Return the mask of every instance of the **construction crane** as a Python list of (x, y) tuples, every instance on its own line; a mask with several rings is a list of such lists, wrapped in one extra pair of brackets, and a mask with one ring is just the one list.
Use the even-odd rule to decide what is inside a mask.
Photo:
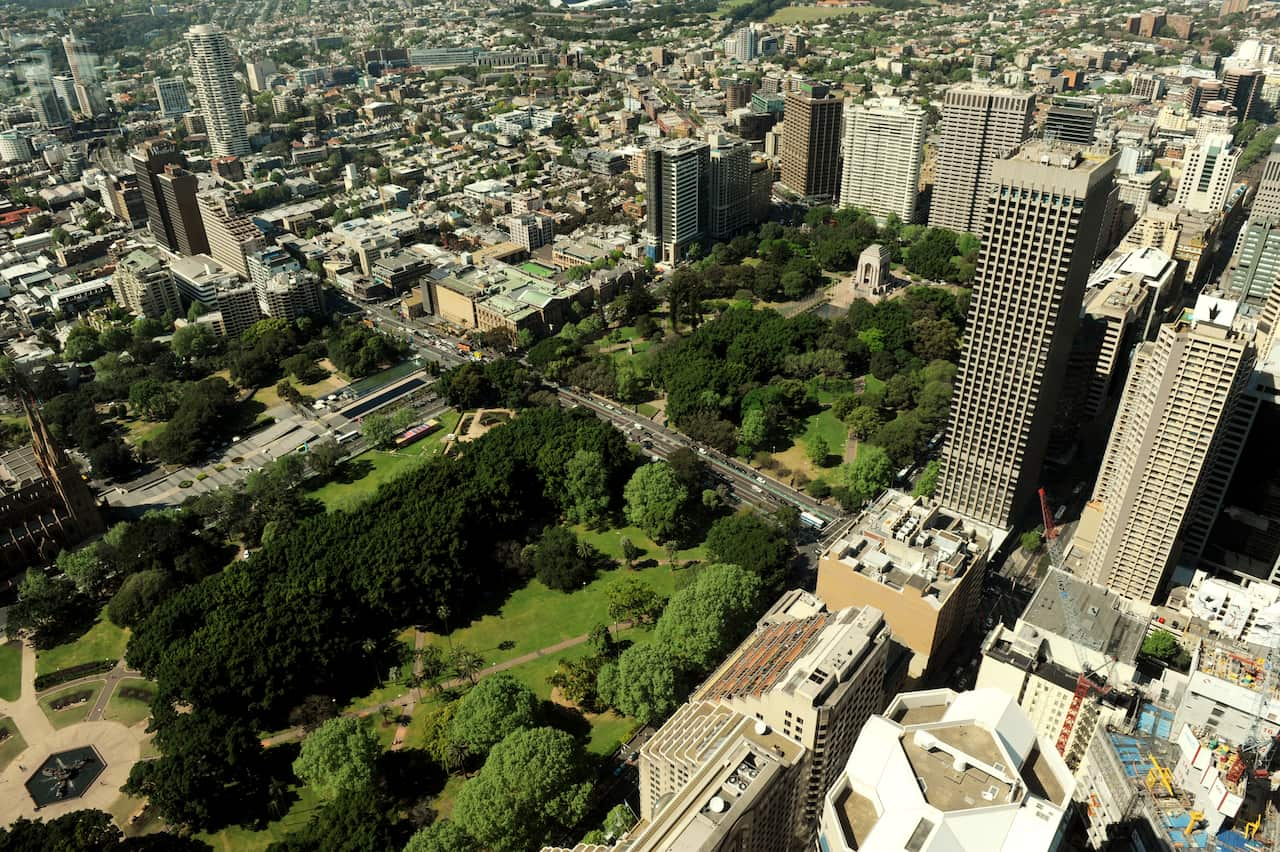
[(1055, 578), (1069, 640), (1075, 654), (1079, 672), (1072, 700), (1067, 710), (1056, 744), (1058, 753), (1065, 757), (1074, 728), (1085, 700), (1092, 694), (1100, 696), (1107, 694), (1111, 688), (1097, 683), (1090, 677), (1094, 672), (1081, 657), (1076, 644), (1084, 635), (1076, 619), (1076, 612), (1071, 602), (1066, 580), (1061, 545), (1058, 539), (1059, 532), (1050, 509), (1045, 489), (1041, 487), (1039, 492), (1044, 528), (1044, 536), (1052, 568), (1056, 569)]

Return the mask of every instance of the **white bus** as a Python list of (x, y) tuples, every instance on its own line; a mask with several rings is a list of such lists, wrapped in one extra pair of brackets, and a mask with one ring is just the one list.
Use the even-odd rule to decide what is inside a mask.
[(821, 530), (825, 525), (825, 521), (819, 517), (807, 511), (802, 511), (799, 516), (800, 522), (816, 530)]
[(339, 444), (344, 444), (356, 439), (361, 433), (357, 430), (353, 430), (348, 432), (337, 435), (336, 439)]

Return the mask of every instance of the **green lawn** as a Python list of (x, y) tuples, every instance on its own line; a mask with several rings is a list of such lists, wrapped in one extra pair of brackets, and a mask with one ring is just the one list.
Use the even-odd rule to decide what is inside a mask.
[[(59, 729), (83, 721), (94, 704), (105, 683), (98, 681), (67, 688), (53, 693), (38, 700), (41, 708), (55, 728)], [(69, 694), (86, 691), (90, 694), (86, 700), (74, 706), (55, 711), (51, 707), (52, 701)]]
[(431, 435), (408, 447), (394, 451), (371, 450), (361, 454), (348, 463), (367, 469), (358, 479), (348, 482), (338, 480), (332, 481), (310, 492), (311, 496), (321, 501), (329, 511), (351, 509), (371, 496), (380, 484), (404, 473), (420, 463), (423, 458), (442, 451), (444, 436), (450, 433), (457, 424), (460, 415), (454, 411), (448, 411), (439, 417), (441, 428)]
[(105, 720), (117, 721), (127, 726), (132, 726), (146, 720), (150, 715), (150, 702), (123, 696), (119, 693), (125, 688), (146, 688), (154, 697), (155, 691), (154, 685), (150, 682), (142, 679), (127, 679), (121, 681), (109, 700), (103, 716)]
[[(627, 574), (640, 578), (661, 594), (670, 596), (675, 587), (676, 573), (667, 568), (665, 551), (634, 528), (593, 532), (576, 527), (575, 532), (614, 559), (621, 559), (621, 536), (627, 535), (645, 554), (640, 560), (660, 559), (665, 563), (628, 572), (624, 567), (604, 572), (584, 588), (568, 593), (551, 590), (535, 579), (511, 594), (497, 614), (486, 615), (467, 625), (454, 629), (449, 640), (439, 634), (428, 634), (428, 642), (447, 650), (450, 639), (453, 645), (463, 645), (480, 655), (487, 667), (589, 632), (594, 625), (608, 622), (606, 590), (613, 582)], [(705, 550), (701, 546), (677, 552), (678, 561), (705, 560)], [(511, 642), (511, 647), (499, 648), (503, 642)]]
[(884, 12), (883, 8), (875, 6), (851, 7), (792, 7), (781, 8), (767, 19), (771, 23), (787, 25), (801, 23), (819, 21), (847, 15), (878, 15)]
[(638, 413), (649, 418), (653, 418), (657, 416), (660, 410), (655, 406), (649, 403), (642, 403), (637, 406)]
[(111, 659), (119, 659), (123, 656), (129, 637), (129, 631), (116, 626), (109, 621), (104, 607), (93, 627), (76, 640), (37, 652), (36, 675), (43, 675), (86, 662)]
[[(347, 704), (344, 710), (361, 709), (397, 699), (406, 694), (408, 690), (398, 676), (391, 679), (381, 687), (376, 688), (367, 694), (354, 699)], [(410, 628), (401, 632), (398, 638), (411, 652), (414, 645), (414, 630)]]
[(864, 390), (883, 390), (885, 386), (885, 382), (881, 380), (869, 373), (863, 376), (864, 381)]
[(10, 762), (25, 750), (27, 745), (13, 721), (4, 717), (0, 717), (0, 730), (8, 730), (10, 734), (0, 745), (0, 771), (6, 769)]
[(294, 788), (299, 798), (282, 818), (269, 824), (264, 830), (257, 831), (237, 826), (231, 827), (215, 834), (197, 834), (197, 838), (218, 850), (226, 852), (261, 852), (273, 843), (284, 839), (288, 834), (301, 829), (310, 821), (322, 803), (318, 795), (307, 786)]
[(806, 421), (806, 427), (800, 439), (806, 448), (806, 453), (811, 441), (818, 437), (822, 437), (826, 442), (829, 454), (842, 457), (848, 433), (848, 427), (833, 414), (830, 408), (825, 408), (818, 413), (809, 417)]
[(0, 699), (8, 701), (15, 701), (21, 696), (21, 646), (19, 642), (11, 641), (0, 646)]

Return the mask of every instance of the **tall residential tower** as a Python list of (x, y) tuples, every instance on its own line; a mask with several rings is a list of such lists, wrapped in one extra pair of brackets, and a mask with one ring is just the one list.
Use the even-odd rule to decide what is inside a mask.
[(895, 215), (905, 224), (914, 220), (927, 118), (922, 107), (903, 103), (899, 98), (883, 98), (852, 106), (844, 111), (843, 164), (840, 205), (857, 207), (872, 212), (882, 223), (890, 213)]
[(216, 25), (203, 24), (192, 26), (185, 35), (191, 51), (191, 69), (202, 113), (205, 119), (213, 157), (248, 155), (250, 151), (238, 85), (233, 75), (233, 59), (225, 34)]

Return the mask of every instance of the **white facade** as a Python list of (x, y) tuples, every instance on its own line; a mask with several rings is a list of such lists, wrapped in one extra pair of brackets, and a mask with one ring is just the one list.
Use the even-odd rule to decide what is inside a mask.
[(1198, 212), (1213, 214), (1219, 213), (1225, 205), (1240, 154), (1239, 149), (1233, 148), (1231, 136), (1217, 133), (1207, 135), (1204, 140), (1188, 147), (1185, 157), (1185, 165), (1175, 198), (1174, 205)]
[(905, 849), (923, 852), (1034, 852), (1059, 848), (1075, 785), (1067, 766), (1008, 695), (996, 690), (979, 690), (958, 694), (948, 688), (899, 695), (882, 716), (873, 716), (862, 729), (843, 774), (825, 796), (818, 846), (831, 852), (900, 852)]
[(842, 148), (843, 164), (840, 205), (857, 207), (872, 212), (881, 223), (893, 213), (905, 224), (914, 220), (926, 128), (926, 117), (923, 108), (903, 103), (899, 98), (881, 98), (845, 108)]
[(33, 159), (34, 154), (29, 135), (20, 130), (13, 129), (0, 132), (0, 161), (7, 163), (28, 162)]
[(249, 155), (251, 151), (246, 130), (239, 89), (233, 74), (233, 58), (225, 35), (218, 26), (202, 24), (190, 27), (185, 36), (191, 51), (191, 70), (214, 157)]

